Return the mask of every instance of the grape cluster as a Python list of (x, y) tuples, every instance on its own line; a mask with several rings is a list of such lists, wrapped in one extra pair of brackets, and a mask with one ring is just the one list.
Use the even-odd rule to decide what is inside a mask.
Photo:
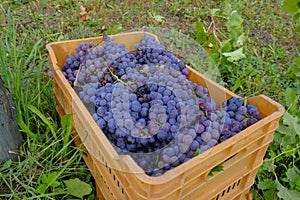
[(84, 104), (88, 104), (90, 103), (94, 104), (95, 100), (95, 95), (96, 91), (100, 86), (101, 85), (97, 82), (95, 83), (90, 83), (83, 86), (81, 91), (78, 93), (80, 98), (83, 102)]
[(63, 66), (62, 67), (63, 74), (72, 86), (74, 86), (74, 83), (76, 79), (80, 65), (82, 64), (85, 59), (86, 55), (88, 54), (90, 50), (94, 45), (93, 41), (89, 43), (80, 43), (80, 45), (76, 47), (76, 53), (73, 55), (68, 55), (68, 56)]
[[(102, 129), (108, 128), (106, 132), (111, 135), (112, 141), (117, 146), (124, 149), (124, 144), (119, 141), (129, 142), (127, 150), (131, 152), (151, 152), (160, 149), (170, 142), (181, 128), (193, 128), (195, 133), (195, 125), (199, 109), (197, 105), (196, 97), (191, 90), (187, 90), (191, 85), (187, 82), (185, 76), (178, 72), (173, 72), (162, 67), (151, 67), (148, 65), (141, 65), (134, 69), (128, 68), (127, 73), (122, 76), (116, 84), (108, 83), (104, 86), (99, 88), (96, 93), (96, 97), (95, 105), (97, 109), (97, 113), (93, 115), (97, 122)], [(108, 126), (109, 121), (104, 118), (108, 116), (113, 116), (116, 129), (113, 129)], [(113, 85), (113, 89), (103, 90), (108, 86)]]
[[(183, 60), (179, 61), (176, 56), (169, 52), (152, 37), (146, 35), (140, 43), (135, 45), (135, 52), (129, 52), (124, 45), (115, 43), (112, 37), (104, 37), (105, 44), (88, 50), (88, 54), (82, 59), (80, 71), (73, 76), (78, 76), (78, 94), (86, 106), (92, 104), (90, 111), (94, 119), (119, 154), (129, 154), (144, 170), (148, 175), (157, 176), (187, 161), (200, 153), (208, 150), (231, 137), (259, 120), (261, 115), (255, 106), (247, 103), (246, 99), (233, 97), (219, 105), (209, 94), (208, 89), (194, 83), (187, 79), (188, 71)], [(65, 77), (72, 83), (73, 78), (69, 75)]]
[[(178, 59), (170, 52), (164, 50), (152, 48), (143, 48), (135, 52), (129, 52), (116, 59), (109, 68), (111, 68), (109, 70), (113, 72), (116, 75), (120, 77), (126, 73), (126, 69), (129, 68), (133, 69), (137, 66), (144, 65), (162, 65), (166, 68), (175, 69), (173, 70), (181, 71), (183, 75), (188, 75), (189, 72), (185, 65), (184, 61), (178, 61)], [(117, 80), (113, 78), (112, 80)]]
[(230, 136), (233, 136), (244, 129), (260, 120), (260, 114), (256, 107), (254, 105), (248, 104), (247, 100), (242, 98), (232, 97), (232, 98), (228, 100), (223, 102), (223, 105), (222, 103), (224, 109), (228, 115), (231, 121), (231, 123), (229, 123), (229, 126), (225, 127), (228, 133), (228, 135), (230, 131)]
[(82, 66), (78, 74), (78, 85), (82, 86), (91, 83), (95, 83), (99, 82), (101, 83), (104, 81), (112, 82), (113, 80), (112, 74), (108, 72), (108, 66), (109, 66), (118, 58), (122, 56), (128, 52), (128, 51), (124, 44), (118, 44), (114, 42), (114, 38), (112, 37), (104, 37), (105, 45), (101, 46), (94, 47), (86, 56), (84, 63), (82, 63)]
[(165, 50), (165, 46), (159, 44), (157, 40), (156, 40), (150, 36), (146, 35), (143, 36), (145, 37), (141, 40), (139, 44), (135, 44), (134, 47), (137, 50), (139, 50), (147, 48), (152, 48), (161, 50)]

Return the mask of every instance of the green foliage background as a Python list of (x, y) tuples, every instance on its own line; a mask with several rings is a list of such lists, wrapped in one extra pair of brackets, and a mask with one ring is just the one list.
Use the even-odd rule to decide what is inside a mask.
[[(181, 39), (183, 34), (190, 36), (203, 46), (208, 56), (206, 66), (195, 62), (197, 56), (187, 58), (195, 69), (206, 74), (211, 78), (241, 96), (247, 97), (265, 94), (284, 105), (287, 111), (283, 117), (266, 154), (264, 162), (259, 171), (251, 191), (255, 199), (278, 199), (291, 200), (300, 199), (300, 140), (299, 125), (300, 63), (299, 46), (300, 30), (299, 22), (300, 14), (300, 3), (296, 0), (270, 0), (256, 1), (242, 0), (210, 1), (172, 0), (134, 1), (83, 0), (79, 1), (67, 0), (47, 1), (5, 0), (0, 3), (0, 75), (13, 95), (20, 129), (24, 137), (24, 145), (20, 147), (20, 161), (8, 161), (0, 165), (0, 199), (95, 199), (95, 184), (93, 178), (82, 159), (84, 152), (75, 146), (71, 137), (72, 126), (69, 115), (60, 120), (55, 110), (55, 99), (52, 88), (52, 81), (43, 68), (50, 64), (45, 46), (48, 42), (99, 36), (139, 29), (143, 27), (158, 27), (179, 30)], [(86, 7), (89, 17), (88, 21), (80, 21), (79, 5)], [(185, 52), (185, 42), (179, 41), (181, 52)], [(174, 40), (172, 33), (168, 39)]]

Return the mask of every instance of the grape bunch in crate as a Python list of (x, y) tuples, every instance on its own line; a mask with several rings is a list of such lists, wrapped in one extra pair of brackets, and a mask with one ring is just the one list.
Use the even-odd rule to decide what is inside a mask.
[(80, 98), (89, 110), (95, 121), (120, 155), (129, 154), (149, 176), (158, 176), (175, 167), (208, 150), (231, 137), (260, 120), (260, 114), (256, 107), (248, 103), (246, 99), (234, 97), (224, 102), (220, 105), (208, 94), (214, 92), (192, 82), (188, 79), (189, 72), (184, 61), (177, 58), (173, 53), (168, 51), (151, 36), (145, 35), (144, 39), (134, 45), (135, 51), (128, 51), (124, 44), (115, 43), (113, 37), (104, 36), (103, 44), (83, 43), (76, 47), (76, 53), (68, 56), (62, 68), (63, 74), (68, 81), (76, 90)]

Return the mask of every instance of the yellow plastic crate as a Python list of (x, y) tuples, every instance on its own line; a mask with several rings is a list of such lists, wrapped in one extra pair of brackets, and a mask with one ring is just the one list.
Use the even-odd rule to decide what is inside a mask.
[[(254, 182), (258, 169), (263, 162), (263, 158), (270, 142), (272, 141), (274, 132), (278, 127), (280, 118), (284, 113), (284, 107), (273, 100), (263, 95), (256, 96), (248, 99), (248, 102), (256, 106), (260, 112), (262, 119), (258, 122), (209, 150), (171, 170), (158, 177), (151, 177), (145, 174), (130, 156), (119, 156), (105, 135), (96, 123), (78, 96), (63, 75), (61, 69), (68, 55), (75, 53), (75, 47), (82, 42), (98, 42), (102, 41), (102, 37), (81, 39), (50, 43), (46, 46), (49, 52), (54, 74), (54, 92), (56, 96), (57, 104), (57, 111), (61, 117), (65, 114), (73, 114), (74, 135), (79, 137), (74, 141), (78, 146), (83, 142), (84, 147), (88, 153), (84, 158), (96, 181), (97, 187), (97, 194), (100, 199), (114, 199), (118, 200), (125, 199), (140, 200), (145, 199), (184, 199), (189, 200), (201, 199), (205, 200), (212, 199), (218, 200), (249, 199), (249, 191)], [(189, 67), (190, 73), (188, 77), (191, 81), (208, 88), (212, 97), (219, 103), (236, 95), (230, 91), (216, 83)], [(147, 34), (157, 39), (155, 35), (145, 32), (133, 32), (114, 35), (115, 42), (125, 44), (128, 50), (134, 50), (134, 44), (139, 42)], [(216, 166), (223, 162), (224, 171), (215, 173), (212, 177), (207, 174)]]

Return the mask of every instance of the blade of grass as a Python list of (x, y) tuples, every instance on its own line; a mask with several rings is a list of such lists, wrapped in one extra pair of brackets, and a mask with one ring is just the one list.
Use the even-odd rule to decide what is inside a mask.
[(49, 127), (54, 138), (57, 139), (57, 135), (53, 126), (52, 127), (52, 123), (46, 118), (46, 116), (42, 113), (35, 107), (33, 105), (25, 104), (26, 107), (35, 114)]
[(2, 173), (0, 173), (1, 177), (5, 184), (9, 189), (12, 193), (13, 192), (13, 188), (11, 186), (5, 178)]
[(37, 140), (37, 134), (33, 133), (25, 123), (23, 120), (23, 119), (19, 110), (17, 108), (17, 115), (18, 123), (21, 129), (19, 130), (22, 132), (26, 133), (28, 136), (34, 140)]
[[(66, 114), (68, 115), (64, 115), (61, 120), (61, 126), (64, 131), (62, 132), (64, 132), (63, 141), (63, 146), (66, 147), (67, 147), (67, 145), (70, 139), (70, 135), (72, 131), (73, 128), (72, 123), (72, 117), (71, 119), (72, 115), (70, 114)], [(65, 148), (64, 153), (65, 154), (67, 153), (68, 149), (69, 148)]]

